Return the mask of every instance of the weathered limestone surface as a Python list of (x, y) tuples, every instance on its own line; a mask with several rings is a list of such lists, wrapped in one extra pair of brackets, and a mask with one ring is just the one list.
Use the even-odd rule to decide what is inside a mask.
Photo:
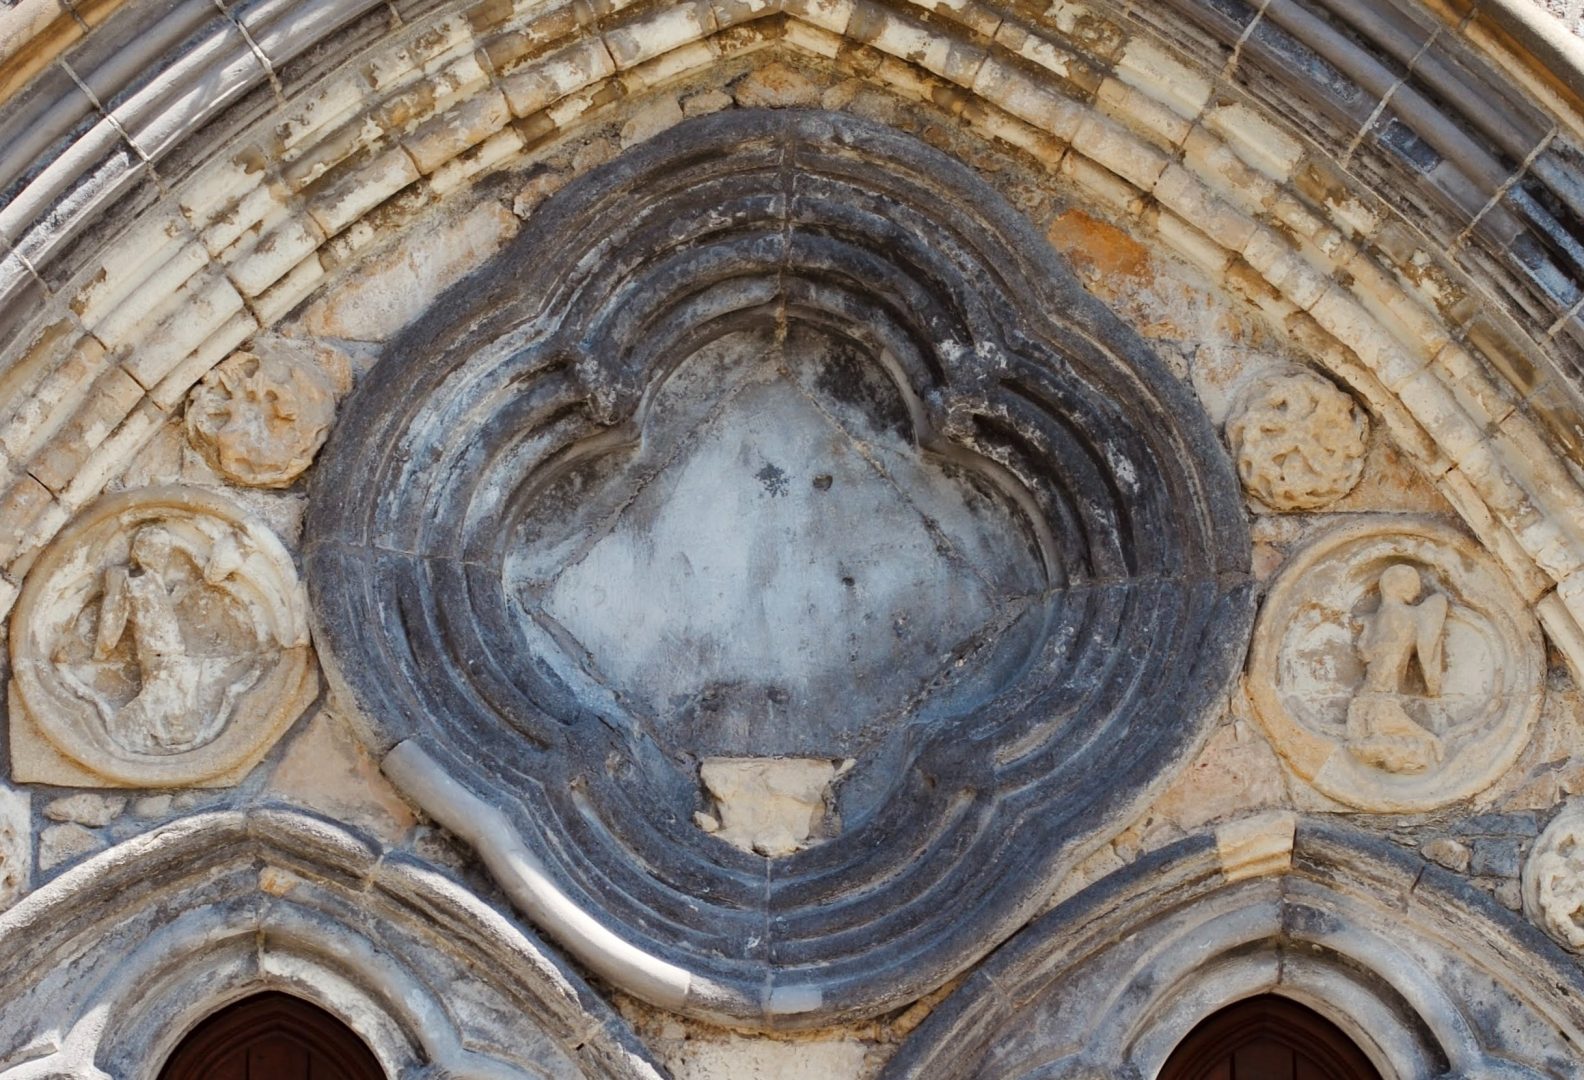
[[(0, 624), (12, 685), (0, 797), (0, 971), (0, 1076), (136, 1076), (222, 999), (280, 986), (319, 1001), (365, 1035), (393, 1076), (954, 1077), (1148, 1077), (1181, 1034), (1229, 999), (1268, 991), (1316, 1003), (1390, 1075), (1574, 1076), (1580, 1073), (1578, 810), (1584, 790), (1584, 374), (1584, 50), (1505, 0), (1470, 7), (1431, 0), (940, 5), (789, 0), (649, 5), (325, 3), (165, 7), (115, 1), (0, 10)], [(96, 531), (103, 495), (174, 485), (264, 541), (269, 557), (237, 572), (214, 529), (165, 545), (152, 520)], [(321, 607), (368, 585), (367, 617), (319, 620), (333, 699), (314, 709), (317, 655), (266, 608), (302, 604), (298, 570)], [(1182, 522), (1221, 515), (1250, 535), (1228, 577), (1197, 564)], [(751, 113), (842, 113), (816, 140), (761, 140)], [(1196, 619), (1196, 595), (1264, 593), (1251, 664), (1238, 612)], [(315, 462), (326, 442), (386, 446), (390, 471)], [(323, 520), (363, 507), (372, 525), (328, 555)], [(1117, 426), (1150, 438), (1192, 427), (1185, 451), (1139, 455)], [(296, 651), (295, 693), (266, 694), (271, 662)], [(1136, 675), (1181, 659), (1186, 699)], [(1084, 339), (1113, 352), (1112, 382), (1089, 382)], [(367, 686), (378, 653), (420, 671)], [(773, 1039), (697, 1020), (816, 1029)], [(1050, 808), (1104, 806), (1078, 828)], [(210, 752), (246, 728), (257, 744)]]
[[(379, 373), (351, 395), (313, 482), (305, 551), (319, 633), (337, 688), (401, 789), (476, 847), (513, 899), (584, 963), (648, 1002), (735, 1025), (806, 1028), (894, 1009), (957, 974), (1049, 896), (1060, 867), (1125, 827), (1139, 804), (1193, 752), (1244, 651), (1252, 597), (1247, 533), (1234, 475), (1202, 413), (1145, 344), (1087, 296), (1009, 204), (950, 159), (893, 130), (830, 112), (741, 111), (690, 120), (552, 195), (523, 233), (434, 312), (393, 342)], [(831, 797), (842, 830), (765, 872), (694, 824), (713, 758), (750, 756), (856, 762)], [(546, 748), (545, 761), (473, 754), (469, 746), (516, 746), (524, 736)], [(795, 155), (806, 191), (783, 201), (780, 160)], [(786, 855), (791, 833), (747, 846)]]
[(110, 495), (77, 520), (34, 568), (17, 608), (11, 644), (10, 740), (13, 776), (19, 780), (71, 785), (147, 787), (234, 783), (251, 768), (318, 692), (302, 591), (290, 555), (277, 539), (233, 502), (198, 489), (169, 486)]

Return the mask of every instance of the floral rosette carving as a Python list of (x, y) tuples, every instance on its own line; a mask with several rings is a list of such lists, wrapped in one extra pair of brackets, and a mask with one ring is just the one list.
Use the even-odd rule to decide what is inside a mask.
[(1350, 493), (1361, 477), (1368, 443), (1368, 419), (1353, 398), (1320, 375), (1300, 370), (1257, 385), (1245, 392), (1226, 424), (1226, 433), (1245, 491), (1278, 512), (1320, 509)]
[(1525, 865), (1522, 878), (1524, 906), (1527, 914), (1557, 941), (1573, 951), (1584, 951), (1584, 804), (1574, 802), (1566, 806), (1539, 837)]
[(277, 489), (288, 486), (308, 468), (328, 437), (336, 409), (338, 382), (345, 382), (345, 371), (330, 372), (314, 358), (343, 362), (329, 350), (296, 343), (266, 339), (255, 344), (255, 351), (236, 352), (210, 371), (192, 392), (186, 410), (186, 430), (189, 443), (223, 477), (242, 486)]

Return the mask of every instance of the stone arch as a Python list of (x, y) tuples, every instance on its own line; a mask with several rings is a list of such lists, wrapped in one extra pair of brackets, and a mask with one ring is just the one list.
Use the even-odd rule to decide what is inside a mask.
[(216, 1009), (264, 989), (285, 990), (327, 1010), (362, 1036), (392, 1078), (441, 1075), (490, 1080), (524, 1077), (660, 1077), (622, 1021), (571, 971), (497, 911), (416, 859), (386, 851), (337, 825), (296, 811), (263, 810), (202, 814), (162, 826), (76, 866), (0, 916), (0, 949), (13, 976), (6, 989), (7, 1045), (0, 1053), (0, 1074), (9, 1078), (80, 1077), (152, 1078), (183, 1036)]
[(0, 543), (8, 595), (39, 545), (105, 486), (214, 362), (327, 287), (378, 237), (399, 234), (437, 206), (674, 79), (766, 50), (830, 60), (862, 81), (937, 105), (948, 121), (1036, 155), (1106, 211), (1138, 221), (1164, 245), (1229, 284), (1360, 395), (1502, 563), (1577, 667), (1584, 541), (1584, 496), (1577, 483), (1577, 341), (1583, 332), (1577, 197), (1567, 176), (1581, 125), (1576, 90), (1541, 70), (1576, 71), (1577, 44), (1547, 38), (1505, 2), (1462, 16), (1405, 2), (1384, 9), (1352, 3), (1089, 5), (1083, 17), (972, 7), (793, 0), (658, 8), (400, 4), (388, 9), (353, 1), (304, 6), (261, 4), (223, 17), (184, 8), (152, 22), (129, 2), (79, 45), (77, 24), (53, 25), (0, 72), (12, 95), (7, 123), (0, 298), (15, 340), (1, 361), (19, 407), (0, 420), (10, 476), (0, 502), (13, 529)]
[(1254, 826), (1266, 839), (1251, 846), (1232, 842), (1239, 825), (1181, 840), (1094, 884), (1027, 927), (960, 986), (926, 1021), (881, 1074), (889, 1080), (910, 1077), (1152, 1078), (1175, 1046), (1199, 1022), (1232, 1002), (1270, 992), (1291, 998), (1336, 1023), (1393, 1080), (1446, 1075), (1526, 1079), (1567, 1074), (1584, 1020), (1577, 997), (1584, 978), (1570, 958), (1530, 926), (1460, 879), (1391, 844), (1333, 823), (1303, 820), (1277, 819)]

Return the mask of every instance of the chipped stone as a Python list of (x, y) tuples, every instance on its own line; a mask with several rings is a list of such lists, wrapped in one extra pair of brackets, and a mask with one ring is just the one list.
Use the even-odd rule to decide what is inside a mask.
[(38, 849), (38, 865), (40, 869), (47, 871), (61, 864), (102, 849), (105, 845), (104, 840), (96, 833), (78, 823), (65, 823), (46, 827), (40, 833)]
[(44, 806), (43, 813), (46, 818), (58, 822), (72, 822), (94, 828), (103, 827), (120, 815), (127, 805), (127, 798), (83, 793), (53, 800)]

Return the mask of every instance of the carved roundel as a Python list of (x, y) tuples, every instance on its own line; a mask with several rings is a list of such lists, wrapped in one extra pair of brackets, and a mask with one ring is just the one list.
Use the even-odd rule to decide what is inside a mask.
[(1576, 952), (1584, 951), (1584, 803), (1573, 801), (1566, 804), (1536, 841), (1525, 864), (1522, 876), (1523, 901), (1526, 913), (1559, 943)]
[(288, 552), (265, 526), (223, 495), (167, 485), (106, 496), (64, 529), (30, 571), (13, 618), (11, 738), (13, 773), (18, 780), (59, 784), (153, 787), (234, 782), (257, 761), (317, 694), (318, 684), (309, 643), (306, 600)]
[(1257, 713), (1278, 750), (1297, 773), (1326, 795), (1362, 809), (1386, 812), (1419, 812), (1481, 792), (1509, 768), (1526, 743), (1541, 704), (1544, 657), (1538, 626), (1497, 566), (1473, 541), (1442, 523), (1394, 516), (1364, 519), (1333, 529), (1305, 548), (1287, 566), (1263, 603), (1250, 664), (1249, 689)]
[[(1249, 551), (1235, 475), (1198, 408), (1136, 337), (1085, 293), (1046, 245), (999, 196), (950, 159), (893, 130), (833, 114), (741, 111), (686, 123), (561, 191), (493, 264), (442, 298), (349, 399), (314, 480), (307, 540), (310, 584), (328, 663), (382, 753), (400, 743), (444, 771), (418, 798), (459, 795), (497, 809), (513, 839), (485, 860), (499, 874), (533, 871), (513, 897), (578, 954), (636, 958), (599, 969), (651, 1001), (740, 1024), (806, 1026), (874, 1013), (918, 996), (993, 947), (1035, 910), (1076, 855), (1118, 828), (1201, 741), (1207, 709), (1241, 661), (1250, 619)], [(685, 971), (675, 998), (629, 971)]]

